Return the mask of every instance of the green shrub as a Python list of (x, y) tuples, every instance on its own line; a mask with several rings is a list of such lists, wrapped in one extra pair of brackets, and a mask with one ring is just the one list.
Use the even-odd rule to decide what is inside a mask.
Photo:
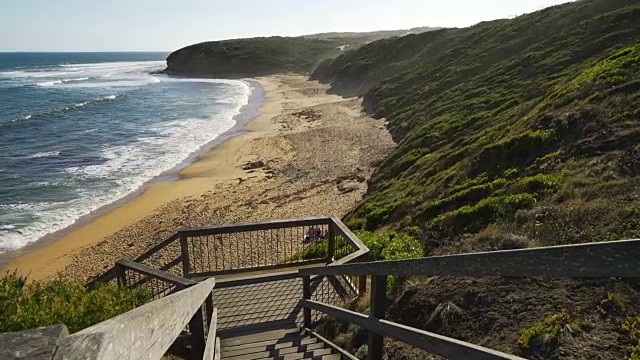
[(631, 355), (630, 356), (630, 360), (640, 360), (640, 343), (639, 341), (638, 345), (634, 346), (632, 349)]
[(388, 234), (378, 234), (363, 230), (361, 231), (356, 231), (355, 234), (370, 250), (370, 255), (376, 260), (382, 260), (382, 253), (384, 249), (388, 244), (390, 239)]
[(12, 332), (64, 323), (72, 334), (73, 333), (128, 311), (146, 303), (151, 299), (151, 294), (144, 290), (131, 290), (107, 284), (102, 285), (91, 291), (81, 285), (62, 279), (27, 282), (26, 277), (22, 277), (15, 272), (11, 273), (7, 272), (0, 280), (0, 332)]
[(284, 262), (293, 262), (297, 261), (319, 259), (326, 258), (328, 255), (328, 244), (327, 240), (320, 240), (313, 243), (310, 247), (287, 258)]
[(527, 248), (530, 244), (529, 239), (525, 236), (518, 235), (490, 226), (488, 228), (480, 232), (476, 237), (476, 242), (482, 246), (482, 250), (489, 250), (493, 251), (498, 250), (507, 250)]
[(536, 175), (523, 178), (516, 181), (513, 187), (514, 190), (518, 192), (523, 192), (539, 194), (557, 190), (559, 186), (561, 181), (560, 177), (556, 175), (536, 174)]
[(590, 323), (585, 320), (576, 320), (567, 310), (563, 309), (560, 313), (557, 313), (539, 322), (534, 323), (533, 325), (521, 331), (518, 341), (519, 346), (524, 350), (529, 350), (536, 351), (554, 345), (563, 336), (584, 330), (590, 327)]
[(634, 345), (631, 350), (630, 359), (633, 360), (640, 360), (640, 316), (636, 316), (635, 318), (629, 317), (625, 318), (622, 325), (622, 330), (627, 334)]
[(525, 193), (507, 196), (491, 197), (484, 199), (473, 205), (467, 205), (453, 211), (441, 215), (432, 220), (431, 229), (440, 231), (445, 235), (452, 235), (464, 233), (474, 233), (480, 230), (491, 221), (503, 217), (507, 217), (513, 215), (517, 210), (524, 209), (530, 209), (536, 202), (533, 195)]
[(640, 316), (636, 316), (635, 318), (631, 317), (628, 317), (624, 319), (622, 326), (623, 331), (627, 333), (632, 341), (640, 341)]
[(599, 313), (603, 316), (606, 316), (614, 314), (619, 314), (623, 313), (626, 307), (624, 303), (619, 294), (611, 292), (608, 292), (605, 298), (600, 301), (596, 308)]

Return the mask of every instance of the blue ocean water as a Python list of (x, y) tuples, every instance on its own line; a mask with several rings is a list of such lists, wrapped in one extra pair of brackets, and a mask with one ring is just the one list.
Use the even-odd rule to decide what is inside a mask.
[(175, 78), (149, 73), (165, 67), (165, 53), (0, 53), (0, 251), (15, 249), (72, 224), (79, 218), (134, 191), (147, 181), (182, 162), (190, 155), (235, 125), (234, 117), (248, 101), (251, 91), (251, 85), (242, 81), (228, 80)]

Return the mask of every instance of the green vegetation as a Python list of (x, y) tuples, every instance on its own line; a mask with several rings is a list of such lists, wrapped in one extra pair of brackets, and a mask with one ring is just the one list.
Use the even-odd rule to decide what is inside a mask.
[(619, 315), (624, 312), (626, 307), (623, 301), (617, 293), (608, 292), (606, 297), (600, 301), (596, 308), (599, 313), (604, 316), (615, 314)]
[(167, 59), (167, 72), (174, 74), (186, 74), (225, 77), (257, 76), (285, 72), (309, 72), (324, 59), (337, 56), (340, 52), (339, 44), (331, 40), (298, 38), (269, 37), (267, 38), (255, 38), (206, 42), (188, 46), (172, 53)]
[(626, 318), (622, 325), (622, 330), (627, 334), (634, 345), (631, 350), (630, 359), (633, 360), (640, 360), (640, 316), (636, 316), (635, 318)]
[[(376, 41), (344, 54), (316, 69), (311, 77), (330, 83), (337, 93), (363, 95), (365, 106), (374, 116), (385, 119), (398, 147), (373, 174), (364, 200), (345, 220), (350, 227), (371, 230), (418, 226), (423, 232), (423, 240), (444, 247), (443, 254), (469, 234), (480, 233), (489, 226), (497, 226), (525, 236), (532, 244), (547, 245), (608, 240), (636, 237), (640, 234), (640, 199), (629, 195), (640, 191), (640, 148), (637, 142), (640, 126), (640, 11), (637, 1), (580, 0), (510, 19), (484, 22), (468, 28), (448, 29)], [(438, 250), (429, 246), (428, 253)]]
[(46, 281), (37, 281), (27, 282), (27, 279), (14, 272), (5, 274), (0, 280), (0, 332), (12, 332), (64, 323), (72, 334), (73, 333), (128, 311), (149, 301), (152, 297), (144, 290), (131, 290), (105, 284), (92, 291), (88, 290), (82, 286), (62, 279)]
[[(370, 255), (377, 260), (396, 260), (421, 257), (423, 254), (423, 250), (419, 240), (414, 236), (419, 236), (419, 229), (415, 228), (409, 228), (407, 232), (402, 233), (390, 232), (379, 234), (362, 230), (355, 233), (358, 237), (370, 250)], [(326, 258), (328, 254), (328, 244), (326, 240), (322, 240), (315, 243), (303, 251), (295, 254), (286, 260), (287, 262), (296, 261), (318, 259)], [(400, 279), (394, 276), (390, 276), (388, 283), (389, 289), (393, 290), (397, 289), (404, 279)]]
[(307, 260), (322, 259), (328, 256), (328, 241), (323, 239), (315, 242), (301, 252), (296, 253), (289, 257), (285, 261), (286, 263), (291, 262)]
[[(377, 260), (395, 260), (420, 257), (422, 256), (422, 247), (419, 241), (415, 238), (415, 234), (390, 232), (382, 234), (379, 234), (366, 231), (355, 231), (358, 237), (370, 250), (370, 255)], [(328, 244), (327, 240), (321, 240), (314, 243), (308, 248), (290, 257), (286, 262), (293, 261), (308, 260), (326, 258), (328, 255)], [(408, 229), (415, 231), (417, 229)]]
[(521, 349), (537, 352), (542, 350), (547, 347), (553, 346), (562, 337), (569, 334), (580, 332), (590, 327), (590, 323), (585, 320), (576, 320), (566, 309), (534, 324), (528, 328), (522, 330), (518, 343)]
[(167, 73), (185, 75), (214, 76), (220, 78), (256, 76), (287, 72), (309, 73), (324, 61), (335, 57), (345, 50), (357, 48), (363, 44), (379, 39), (412, 33), (419, 33), (436, 29), (427, 27), (422, 27), (405, 30), (380, 31), (367, 33), (325, 33), (294, 37), (273, 37), (251, 38), (204, 42), (188, 46), (171, 53), (167, 59)]

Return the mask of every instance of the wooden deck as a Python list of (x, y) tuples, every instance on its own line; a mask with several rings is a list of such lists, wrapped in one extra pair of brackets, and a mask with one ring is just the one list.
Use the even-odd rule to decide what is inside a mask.
[[(279, 359), (283, 360), (308, 359), (340, 359), (339, 355), (333, 353), (331, 348), (321, 341), (300, 331), (302, 324), (302, 308), (300, 304), (302, 297), (302, 280), (296, 275), (300, 266), (277, 271), (270, 270), (216, 277), (217, 283), (213, 293), (214, 303), (218, 310), (217, 333), (221, 340), (222, 359)], [(314, 287), (318, 296), (330, 295), (338, 300), (338, 293), (329, 281), (318, 278)], [(304, 266), (305, 268), (323, 266), (322, 264)]]

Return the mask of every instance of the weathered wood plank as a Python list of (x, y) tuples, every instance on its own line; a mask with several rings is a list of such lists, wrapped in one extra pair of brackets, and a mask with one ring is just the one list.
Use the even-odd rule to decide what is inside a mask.
[(0, 359), (7, 360), (51, 360), (56, 350), (58, 342), (65, 338), (69, 335), (67, 328), (63, 325), (52, 326), (28, 330), (24, 331), (0, 334)]
[(208, 227), (187, 228), (179, 230), (177, 234), (190, 237), (240, 232), (263, 230), (286, 228), (290, 227), (307, 226), (329, 224), (331, 218), (327, 217), (311, 217), (309, 218), (287, 220), (278, 220), (266, 222), (237, 224), (223, 225)]
[(139, 273), (148, 275), (155, 278), (160, 279), (165, 282), (183, 287), (190, 286), (197, 284), (195, 281), (167, 272), (155, 269), (145, 265), (134, 262), (124, 259), (120, 259), (116, 261), (116, 267), (119, 266), (124, 268), (133, 270)]
[(217, 321), (217, 308), (214, 308), (210, 318), (210, 322), (209, 329), (207, 337), (206, 345), (203, 357), (203, 360), (213, 360), (217, 355), (219, 358), (219, 351), (220, 350), (216, 351), (219, 346), (217, 337), (216, 333)]
[(215, 351), (214, 360), (220, 360), (221, 358), (221, 349), (220, 338), (216, 338), (215, 343)]
[(390, 337), (439, 355), (452, 359), (497, 360), (526, 360), (519, 357), (468, 343), (455, 339), (388, 321), (379, 319), (355, 312), (337, 307), (310, 300), (304, 300), (304, 306), (317, 310), (346, 322), (352, 323), (381, 335)]
[(413, 275), (440, 276), (494, 276), (517, 277), (533, 276), (544, 277), (640, 277), (640, 267), (636, 265), (640, 260), (640, 239), (618, 241), (526, 249), (464, 254), (404, 260), (337, 265), (311, 269), (300, 269), (300, 276), (311, 275), (390, 275), (409, 276)]
[(167, 350), (185, 327), (196, 311), (200, 311), (201, 306), (215, 285), (215, 279), (212, 278), (181, 291), (132, 310), (126, 313), (81, 331), (62, 340), (53, 360), (74, 359), (99, 359), (103, 360), (118, 359), (159, 359)]

